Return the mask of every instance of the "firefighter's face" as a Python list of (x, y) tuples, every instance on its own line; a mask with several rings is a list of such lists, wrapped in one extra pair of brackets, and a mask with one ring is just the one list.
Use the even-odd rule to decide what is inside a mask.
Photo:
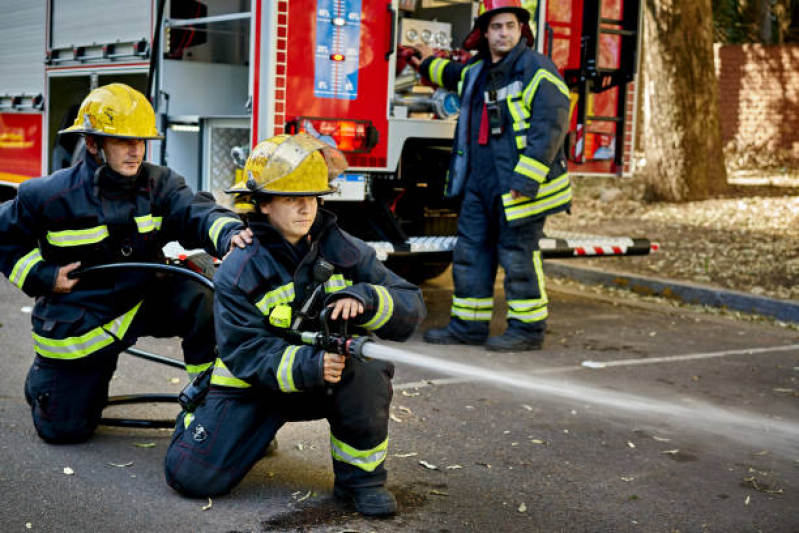
[(504, 12), (493, 16), (490, 20), (484, 35), (488, 43), (489, 50), (493, 56), (501, 57), (505, 55), (509, 52), (517, 45), (521, 38), (521, 26), (517, 17), (514, 13)]
[[(109, 168), (123, 176), (129, 177), (133, 177), (138, 174), (145, 152), (145, 141), (141, 139), (123, 139), (111, 137), (101, 137), (100, 142)], [(97, 156), (98, 150), (95, 137), (87, 137), (87, 150)]]
[(261, 213), (267, 215), (272, 226), (276, 228), (289, 243), (295, 244), (309, 232), (318, 212), (318, 202), (316, 196), (276, 196), (267, 202), (261, 202), (260, 207)]

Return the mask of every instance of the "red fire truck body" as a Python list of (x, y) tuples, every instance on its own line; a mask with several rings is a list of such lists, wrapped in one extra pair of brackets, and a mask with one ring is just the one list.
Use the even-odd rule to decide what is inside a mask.
[[(458, 109), (458, 96), (425, 85), (407, 63), (410, 46), (423, 41), (445, 57), (466, 58), (459, 47), (472, 25), (478, 2), (459, 0), (198, 0), (52, 0), (32, 2), (0, 1), (0, 154), (0, 190), (71, 164), (76, 141), (56, 135), (75, 117), (78, 104), (93, 87), (120, 80), (150, 95), (167, 140), (148, 143), (148, 160), (175, 168), (194, 188), (209, 190), (222, 202), (250, 147), (258, 141), (286, 131), (307, 131), (343, 149), (351, 166), (339, 181), (339, 194), (326, 204), (339, 215), (343, 227), (372, 243), (382, 256), (397, 263), (412, 257), (418, 280), (446, 266), (453, 239), (458, 204), (441, 196)], [(638, 46), (639, 0), (534, 0), (530, 3), (537, 50), (551, 55), (571, 87), (575, 104), (567, 146), (572, 174), (623, 176), (632, 173), (632, 144), (634, 137), (634, 79)]]

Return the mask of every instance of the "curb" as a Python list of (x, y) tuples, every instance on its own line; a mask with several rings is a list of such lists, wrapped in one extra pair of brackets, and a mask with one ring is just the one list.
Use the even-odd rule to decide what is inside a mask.
[(600, 285), (632, 291), (641, 295), (660, 296), (685, 303), (710, 306), (766, 316), (785, 322), (799, 323), (799, 300), (781, 300), (754, 295), (742, 292), (723, 289), (687, 282), (640, 276), (617, 272), (609, 272), (589, 267), (577, 267), (557, 261), (544, 261), (545, 274), (572, 279), (585, 284)]

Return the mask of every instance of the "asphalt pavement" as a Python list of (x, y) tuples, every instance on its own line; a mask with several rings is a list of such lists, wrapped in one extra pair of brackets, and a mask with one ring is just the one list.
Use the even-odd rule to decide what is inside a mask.
[[(552, 285), (549, 330), (545, 351), (499, 354), (476, 347), (439, 347), (423, 344), (420, 333), (405, 344), (383, 344), (425, 355), (435, 370), (397, 363), (388, 460), (389, 486), (399, 498), (400, 515), (384, 520), (362, 518), (333, 500), (327, 424), (323, 421), (287, 425), (278, 433), (279, 451), (261, 461), (231, 494), (208, 501), (184, 498), (165, 485), (162, 468), (171, 431), (102, 427), (87, 444), (68, 446), (47, 445), (36, 436), (21, 389), (32, 356), (29, 330), (31, 301), (2, 278), (0, 285), (0, 486), (0, 531), (139, 531), (212, 532), (249, 531), (358, 532), (564, 531), (797, 532), (799, 523), (799, 334), (788, 329), (693, 313), (688, 310), (581, 293)], [(187, 381), (180, 371), (124, 355), (112, 384), (112, 394), (179, 391)], [(430, 314), (422, 330), (447, 322), (451, 291), (446, 275), (423, 286)], [(109, 416), (174, 417), (176, 406), (160, 404), (113, 407)], [(144, 339), (139, 348), (179, 358), (179, 342)], [(491, 326), (496, 334), (504, 327), (499, 315)], [(462, 364), (457, 375), (446, 368), (449, 362)]]

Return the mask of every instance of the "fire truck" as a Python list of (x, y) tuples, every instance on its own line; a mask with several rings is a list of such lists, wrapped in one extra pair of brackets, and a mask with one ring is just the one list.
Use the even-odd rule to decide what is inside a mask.
[[(326, 207), (336, 212), (342, 227), (369, 242), (390, 265), (415, 281), (438, 275), (450, 262), (458, 208), (457, 201), (443, 198), (442, 192), (459, 105), (458, 95), (427, 85), (409, 65), (413, 45), (421, 42), (433, 47), (438, 55), (465, 61), (469, 55), (459, 48), (476, 18), (477, 2), (466, 0), (107, 0), (0, 0), (0, 194), (8, 197), (19, 183), (72, 164), (77, 139), (56, 134), (74, 120), (80, 102), (93, 87), (121, 81), (144, 92), (152, 100), (165, 140), (148, 142), (148, 160), (174, 168), (197, 190), (210, 191), (221, 204), (228, 201), (223, 191), (234, 181), (252, 145), (277, 133), (306, 131), (338, 147), (348, 156), (349, 170), (338, 180), (338, 193), (326, 199)], [(538, 51), (553, 57), (572, 91), (573, 113), (567, 148), (572, 175), (630, 176), (633, 170), (632, 151), (635, 134), (635, 77), (639, 51), (640, 0), (527, 0)], [(618, 239), (603, 243), (550, 238), (541, 242), (546, 257), (593, 253), (649, 253), (646, 239)]]

